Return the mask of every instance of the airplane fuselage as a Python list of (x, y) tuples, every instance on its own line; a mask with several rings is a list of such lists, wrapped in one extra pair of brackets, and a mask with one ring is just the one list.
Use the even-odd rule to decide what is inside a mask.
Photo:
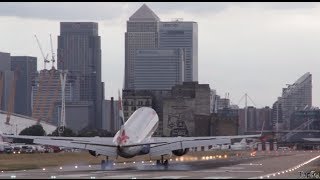
[(133, 157), (137, 155), (148, 154), (150, 149), (150, 145), (132, 146), (129, 145), (134, 145), (138, 143), (146, 143), (150, 142), (150, 139), (158, 126), (158, 116), (156, 112), (151, 108), (146, 107), (142, 107), (135, 111), (130, 117), (116, 134), (113, 139), (113, 142), (118, 146), (117, 151), (118, 155), (125, 158), (129, 158)]

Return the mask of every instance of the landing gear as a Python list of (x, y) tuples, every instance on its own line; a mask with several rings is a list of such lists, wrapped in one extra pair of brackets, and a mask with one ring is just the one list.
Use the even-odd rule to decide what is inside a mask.
[(108, 160), (108, 156), (107, 155), (106, 160), (102, 160), (101, 163), (101, 170), (103, 170), (112, 169), (113, 167), (113, 162)]
[(162, 166), (166, 169), (167, 169), (169, 164), (168, 161), (169, 160), (164, 160), (164, 158), (162, 154), (161, 156), (161, 160), (157, 160), (156, 163), (157, 166)]

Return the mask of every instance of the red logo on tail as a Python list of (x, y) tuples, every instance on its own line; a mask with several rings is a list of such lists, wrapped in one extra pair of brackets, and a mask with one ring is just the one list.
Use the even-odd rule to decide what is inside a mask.
[(118, 136), (117, 140), (119, 145), (124, 144), (122, 143), (126, 143), (129, 138), (129, 136), (127, 136), (124, 129), (123, 129), (121, 133), (122, 134)]

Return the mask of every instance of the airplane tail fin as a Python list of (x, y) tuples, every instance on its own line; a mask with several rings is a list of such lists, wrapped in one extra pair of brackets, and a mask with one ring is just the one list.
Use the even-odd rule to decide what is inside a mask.
[(122, 102), (120, 94), (120, 90), (118, 90), (119, 99), (118, 102), (119, 110), (119, 114), (120, 120), (122, 125), (124, 125), (125, 121), (124, 120), (124, 116), (122, 106)]

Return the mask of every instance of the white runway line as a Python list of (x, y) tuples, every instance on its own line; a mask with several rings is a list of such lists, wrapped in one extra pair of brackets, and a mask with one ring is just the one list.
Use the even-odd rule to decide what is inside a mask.
[(232, 169), (230, 170), (237, 169), (244, 169), (244, 167), (221, 167), (218, 169)]
[(177, 179), (185, 177), (189, 177), (187, 176), (160, 176), (158, 177), (153, 177), (153, 179)]
[(241, 170), (238, 171), (234, 170), (202, 170), (200, 171), (191, 171), (193, 172), (197, 172), (204, 173), (202, 172), (207, 173), (216, 173), (223, 172), (223, 173), (227, 172), (242, 173), (256, 173), (265, 172), (263, 171), (251, 171), (247, 170), (249, 171)]
[(252, 165), (255, 166), (259, 166), (263, 164), (255, 164), (251, 163), (249, 164), (237, 164), (239, 165), (248, 166)]
[(145, 175), (113, 175), (115, 176), (110, 176), (98, 177), (101, 178), (105, 179), (112, 178), (120, 178), (131, 179), (136, 177), (147, 176)]
[(88, 174), (71, 174), (67, 175), (56, 175), (57, 178), (70, 178), (75, 177), (73, 178), (80, 177), (90, 177), (90, 175)]
[(212, 176), (208, 177), (201, 178), (204, 179), (231, 179), (234, 177), (230, 177), (218, 176)]

